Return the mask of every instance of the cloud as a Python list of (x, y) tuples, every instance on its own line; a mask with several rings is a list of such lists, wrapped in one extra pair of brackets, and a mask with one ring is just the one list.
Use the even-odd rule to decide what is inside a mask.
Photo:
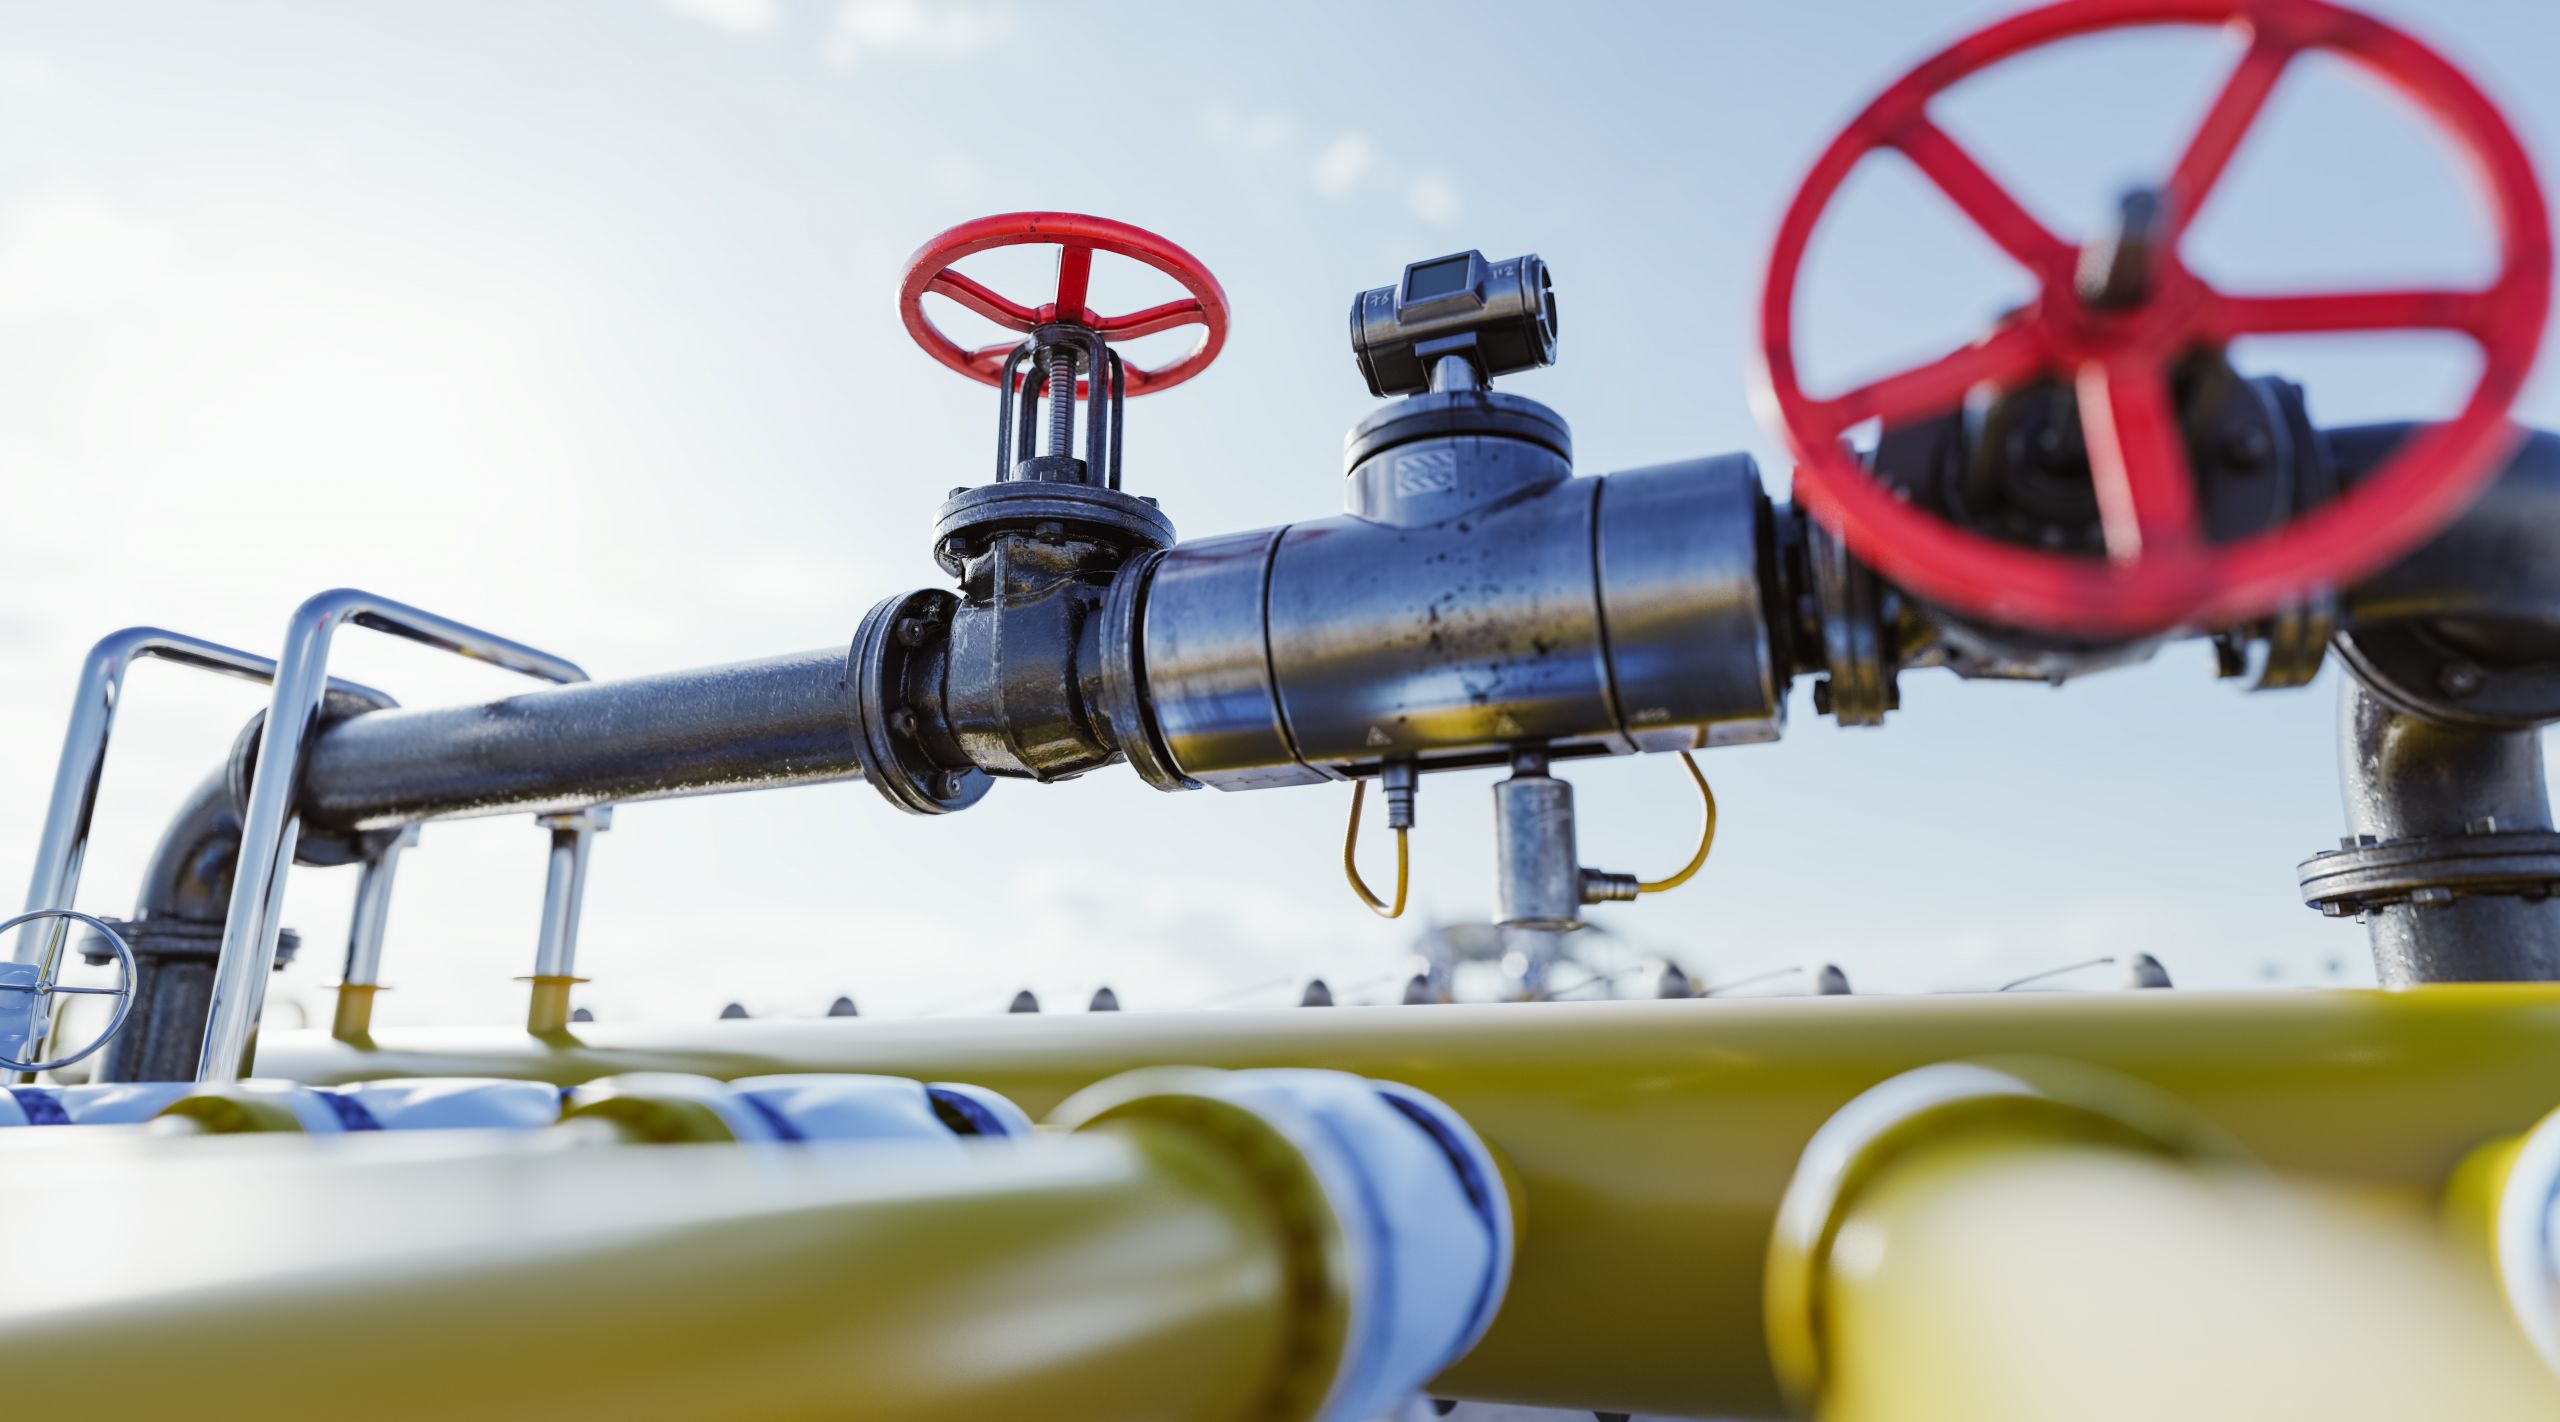
[(1204, 116), (1204, 129), (1215, 142), (1248, 154), (1266, 157), (1280, 153), (1296, 140), (1299, 125), (1289, 114), (1273, 112), (1246, 114), (1221, 106), (1212, 106)]
[(1360, 197), (1396, 199), (1413, 218), (1432, 226), (1447, 226), (1460, 220), (1464, 208), (1456, 181), (1444, 170), (1408, 168), (1366, 130), (1343, 130), (1311, 151), (1312, 137), (1298, 119), (1288, 113), (1244, 111), (1213, 105), (1203, 115), (1201, 132), (1208, 142), (1247, 161), (1304, 171), (1314, 192), (1331, 201)]
[(1379, 154), (1374, 142), (1367, 134), (1354, 130), (1339, 135), (1316, 156), (1311, 172), (1312, 180), (1317, 191), (1324, 196), (1338, 198), (1348, 193), (1377, 165)]
[(1009, 5), (950, 0), (927, 5), (923, 0), (846, 0), (824, 51), (827, 63), (835, 68), (848, 68), (870, 51), (905, 51), (945, 59), (965, 57), (1008, 41), (1015, 29), (1015, 15)]
[(772, 29), (779, 17), (778, 0), (660, 0), (661, 7), (672, 13), (701, 21), (717, 28), (740, 34), (760, 32)]
[(1407, 204), (1414, 216), (1433, 225), (1447, 225), (1459, 218), (1461, 206), (1458, 193), (1452, 181), (1444, 175), (1435, 172), (1426, 174), (1414, 181), (1408, 189)]

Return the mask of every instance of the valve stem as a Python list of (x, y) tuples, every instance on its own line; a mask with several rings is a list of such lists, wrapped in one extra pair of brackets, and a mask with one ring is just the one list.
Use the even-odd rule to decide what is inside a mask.
[(1072, 455), (1075, 393), (1075, 362), (1072, 348), (1063, 343), (1047, 346), (1043, 353), (1048, 390), (1048, 455), (1055, 457)]

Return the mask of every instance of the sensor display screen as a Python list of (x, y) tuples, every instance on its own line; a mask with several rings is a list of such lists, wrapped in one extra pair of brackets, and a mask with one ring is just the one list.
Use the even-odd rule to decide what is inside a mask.
[(1465, 253), (1431, 262), (1416, 265), (1408, 272), (1404, 299), (1409, 302), (1423, 301), (1456, 293), (1466, 288), (1471, 258)]

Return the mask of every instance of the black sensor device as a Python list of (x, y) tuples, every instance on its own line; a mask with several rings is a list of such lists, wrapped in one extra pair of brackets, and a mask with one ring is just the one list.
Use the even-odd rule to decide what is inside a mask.
[(1355, 298), (1349, 325), (1355, 354), (1372, 395), (1422, 394), (1433, 390), (1434, 372), (1448, 356), (1462, 357), (1468, 365), (1441, 372), (1442, 382), (1461, 381), (1449, 388), (1480, 389), (1495, 376), (1551, 364), (1555, 355), (1556, 307), (1549, 270), (1534, 253), (1493, 263), (1472, 250), (1408, 264), (1399, 283), (1362, 292)]

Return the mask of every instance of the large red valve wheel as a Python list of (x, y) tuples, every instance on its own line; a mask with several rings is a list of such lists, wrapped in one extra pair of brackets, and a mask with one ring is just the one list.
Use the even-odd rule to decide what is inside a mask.
[[(1155, 368), (1126, 365), (1126, 391), (1133, 396), (1169, 388), (1201, 373), (1225, 343), (1229, 319), (1228, 299), (1216, 279), (1199, 260), (1171, 241), (1121, 221), (1070, 213), (1036, 212), (992, 215), (956, 226), (931, 239), (909, 259), (900, 289), (900, 314), (908, 332), (937, 362), (993, 386), (1017, 342), (968, 349), (938, 329), (923, 310), (923, 296), (936, 293), (1010, 330), (1027, 334), (1045, 323), (1066, 322), (1090, 327), (1110, 342), (1130, 340), (1187, 325), (1198, 325), (1202, 332), (1190, 352)], [(982, 251), (1021, 245), (1048, 245), (1060, 250), (1052, 300), (1036, 308), (1014, 302), (954, 269), (958, 261)], [(1085, 306), (1096, 251), (1138, 261), (1176, 280), (1188, 294), (1183, 298), (1117, 316), (1102, 316)]]
[[(1972, 34), (1920, 65), (1860, 112), (1819, 158), (1780, 224), (1760, 314), (1763, 400), (1796, 461), (1799, 500), (1883, 575), (1927, 598), (2004, 624), (2117, 636), (2248, 618), (2380, 566), (2441, 528), (2493, 475), (2518, 434), (2505, 416), (2533, 361), (2549, 305), (2552, 253), (2542, 193), (2523, 150), (2493, 105), (2466, 77), (2418, 41), (2369, 17), (2317, 0), (2062, 0)], [(2288, 295), (2219, 293), (2183, 266), (2176, 247), (2290, 60), (2312, 48), (2338, 53), (2412, 101), (2467, 159), (2484, 191), (2500, 243), (2499, 275), (2486, 288)], [(2160, 24), (2227, 26), (2246, 47), (2162, 189), (2166, 209), (2145, 299), (2128, 307), (2095, 309), (2075, 289), (2076, 248), (2049, 231), (1928, 117), (1928, 100), (1964, 78), (2031, 48), (2096, 32)], [(2455, 331), (2478, 345), (2484, 360), (2469, 399), (2451, 420), (2425, 429), (2346, 495), (2272, 529), (2226, 545), (2207, 542), (2168, 384), (2170, 367), (2185, 353), (2245, 335), (2399, 330)], [(1827, 398), (1807, 394), (1796, 377), (1792, 319), (1799, 269), (1817, 221), (1855, 164), (1879, 148), (1900, 152), (2038, 283), (2036, 299), (1977, 342), (1935, 361)], [(2049, 376), (2071, 381), (2080, 407), (2108, 556), (2102, 559), (2029, 549), (1974, 533), (1901, 500), (1858, 465), (1843, 436), (1868, 419), (1898, 424), (1957, 410), (1978, 386), (2010, 387)]]

